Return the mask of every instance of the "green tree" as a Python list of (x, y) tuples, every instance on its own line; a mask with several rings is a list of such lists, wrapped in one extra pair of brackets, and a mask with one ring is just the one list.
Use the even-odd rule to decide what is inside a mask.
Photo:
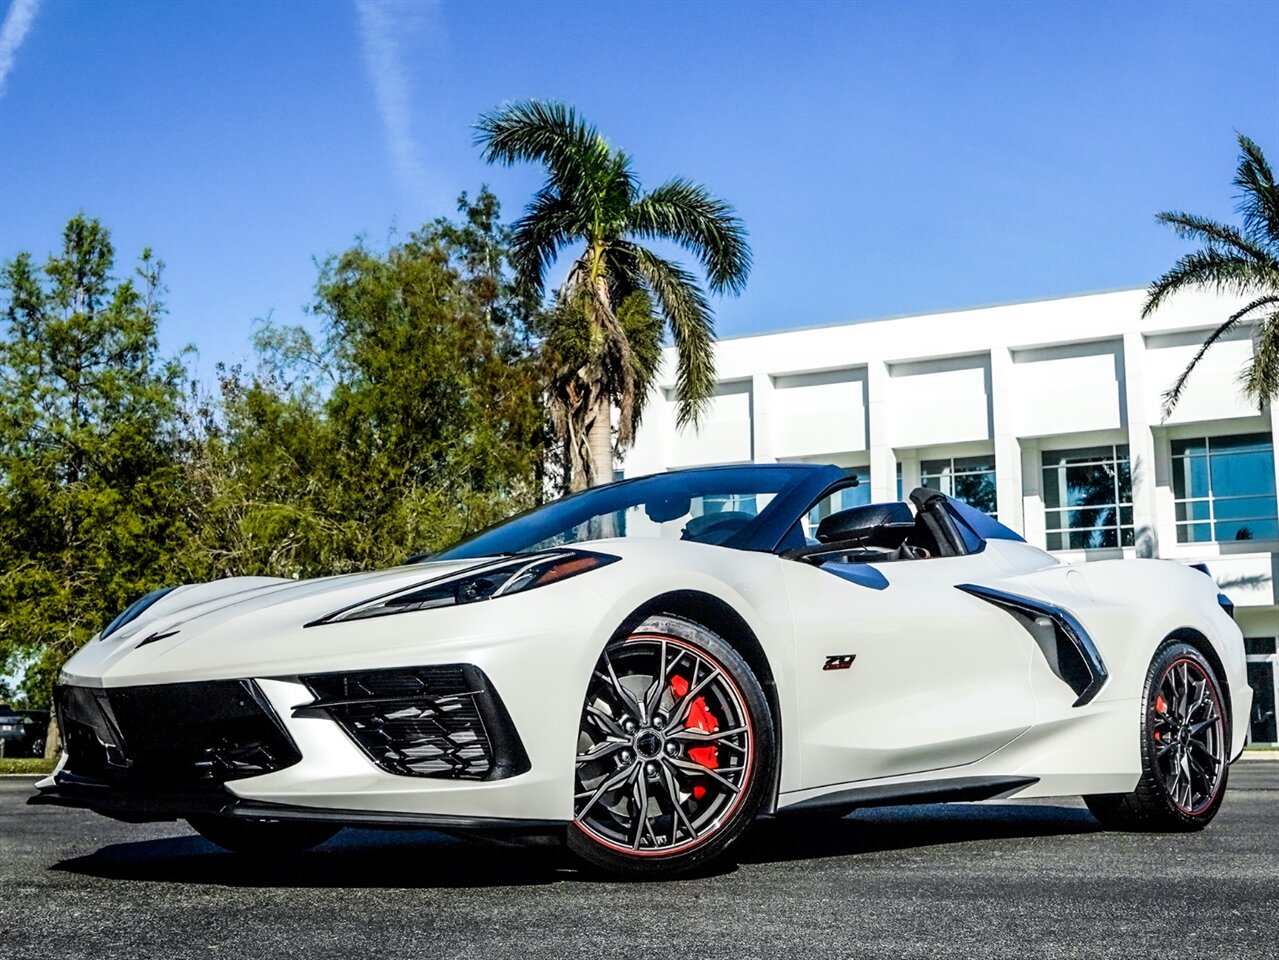
[(223, 370), (220, 411), (206, 419), (200, 456), (191, 466), (207, 506), (204, 550), (221, 571), (303, 576), (397, 564), (412, 552), (436, 550), (539, 500), (544, 442), (541, 369), (528, 344), (528, 302), (515, 289), (506, 265), (509, 231), (500, 224), (497, 199), (485, 189), (471, 202), (463, 195), (460, 221), (436, 220), (381, 254), (359, 244), (322, 264), (313, 310), (321, 330), (263, 324), (256, 338), (263, 362), (254, 374)]
[(547, 178), (515, 226), (511, 258), (521, 290), (542, 295), (547, 269), (564, 250), (581, 246), (561, 288), (544, 336), (554, 368), (551, 386), (553, 421), (563, 445), (568, 485), (572, 490), (613, 479), (612, 407), (619, 408), (617, 446), (629, 446), (656, 372), (663, 330), (668, 326), (678, 353), (677, 380), (678, 424), (695, 423), (713, 391), (713, 316), (708, 300), (692, 272), (643, 245), (650, 240), (672, 241), (699, 259), (712, 293), (741, 292), (752, 262), (744, 228), (731, 206), (694, 182), (675, 178), (644, 194), (626, 153), (613, 149), (597, 130), (565, 105), (532, 100), (507, 105), (480, 118), (475, 139), (489, 163), (535, 162), (546, 166)]
[(1171, 295), (1186, 288), (1199, 287), (1250, 298), (1213, 330), (1177, 380), (1165, 393), (1163, 411), (1166, 419), (1180, 398), (1190, 375), (1212, 345), (1243, 322), (1255, 320), (1254, 355), (1239, 375), (1244, 394), (1260, 407), (1279, 396), (1279, 187), (1260, 147), (1246, 136), (1239, 134), (1240, 160), (1233, 182), (1238, 191), (1236, 209), (1242, 220), (1241, 228), (1183, 212), (1158, 213), (1157, 220), (1173, 227), (1181, 238), (1200, 241), (1204, 246), (1180, 258), (1171, 269), (1151, 285), (1142, 315), (1149, 316)]
[(53, 678), (68, 657), (131, 601), (167, 580), (189, 537), (183, 518), (184, 491), (175, 428), (184, 371), (178, 362), (157, 356), (156, 326), (162, 311), (161, 263), (145, 250), (133, 278), (114, 279), (114, 252), (107, 230), (96, 220), (76, 215), (64, 229), (62, 250), (39, 269), (26, 252), (0, 267), (0, 288), (7, 293), (0, 353), (0, 660), (6, 673), (19, 673), (26, 698), (37, 704), (47, 703)]

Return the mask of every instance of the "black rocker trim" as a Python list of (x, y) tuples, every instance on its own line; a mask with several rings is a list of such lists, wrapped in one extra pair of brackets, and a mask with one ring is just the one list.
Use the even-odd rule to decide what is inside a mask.
[(776, 816), (837, 808), (852, 810), (863, 807), (928, 804), (950, 802), (971, 802), (996, 798), (1019, 790), (1038, 782), (1037, 777), (966, 777), (917, 781), (907, 783), (851, 787), (782, 807), (777, 810)]

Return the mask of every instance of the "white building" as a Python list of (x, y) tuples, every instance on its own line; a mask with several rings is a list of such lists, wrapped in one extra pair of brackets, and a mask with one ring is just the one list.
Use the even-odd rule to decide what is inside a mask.
[(1279, 516), (1276, 506), (1279, 405), (1261, 412), (1242, 401), (1235, 380), (1252, 353), (1251, 330), (1240, 329), (1209, 351), (1169, 420), (1161, 420), (1161, 397), (1211, 330), (1243, 302), (1208, 294), (1182, 293), (1144, 322), (1140, 316), (1144, 290), (1118, 292), (724, 339), (717, 347), (718, 388), (700, 429), (676, 431), (673, 399), (674, 361), (670, 351), (633, 448), (622, 465), (626, 477), (715, 463), (803, 460), (839, 463), (862, 478), (845, 503), (894, 500), (923, 483), (977, 504), (1036, 544), (1072, 561), (1121, 556), (1204, 561), (1234, 604), (1248, 647), (1256, 704), (1252, 723), (1253, 741), (1276, 742), (1276, 639), (1279, 635)]

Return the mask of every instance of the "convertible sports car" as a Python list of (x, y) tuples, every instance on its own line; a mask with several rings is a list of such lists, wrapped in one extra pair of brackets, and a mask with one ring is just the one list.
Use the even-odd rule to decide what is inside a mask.
[(1230, 763), (1242, 750), (1251, 697), (1240, 630), (1207, 571), (1162, 561), (1124, 559), (1065, 565), (974, 508), (922, 487), (904, 502), (841, 507), (854, 480), (833, 465), (777, 464), (696, 469), (614, 482), (527, 512), (440, 553), (385, 571), (299, 581), (249, 577), (155, 591), (126, 610), (68, 663), (55, 694), (65, 753), (32, 802), (71, 805), (132, 821), (181, 819), (224, 848), (260, 853), (313, 847), (344, 826), (413, 827), (531, 842), (559, 841), (597, 867), (633, 875), (681, 872), (727, 852), (756, 818), (900, 803), (1081, 794), (1102, 823), (1118, 829), (1195, 830), (1207, 825), (1221, 805)]

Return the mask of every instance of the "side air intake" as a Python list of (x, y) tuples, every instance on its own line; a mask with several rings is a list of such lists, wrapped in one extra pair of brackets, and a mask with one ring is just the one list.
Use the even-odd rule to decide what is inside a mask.
[(335, 721), (377, 766), (396, 775), (469, 780), (498, 780), (528, 771), (531, 765), (504, 705), (483, 671), (473, 665), (459, 664), (305, 676), (301, 679), (317, 698), (314, 702), (294, 708), (294, 716), (325, 716)]
[(1072, 706), (1078, 707), (1090, 702), (1103, 687), (1108, 677), (1107, 670), (1091, 638), (1081, 624), (1069, 611), (1052, 604), (974, 584), (958, 584), (957, 588), (1003, 609), (1015, 618), (1027, 631), (1035, 641), (1053, 673), (1070, 686), (1077, 697)]

